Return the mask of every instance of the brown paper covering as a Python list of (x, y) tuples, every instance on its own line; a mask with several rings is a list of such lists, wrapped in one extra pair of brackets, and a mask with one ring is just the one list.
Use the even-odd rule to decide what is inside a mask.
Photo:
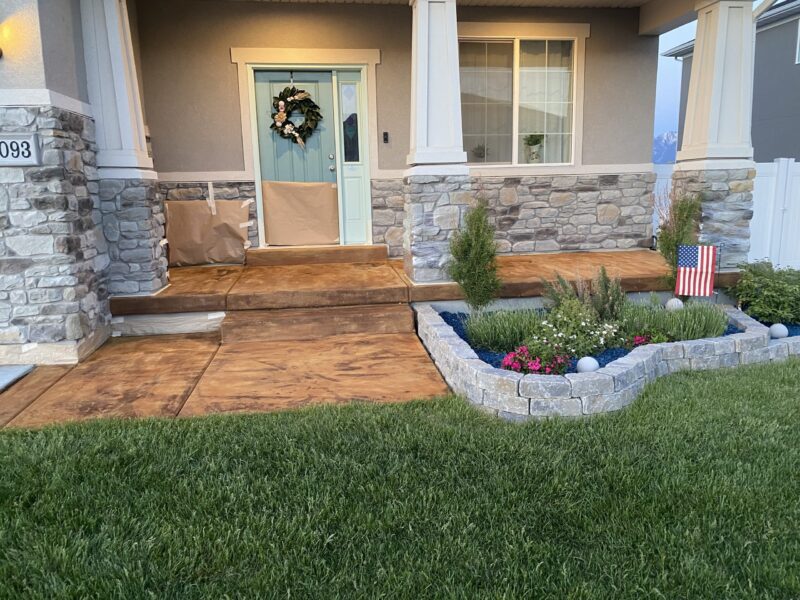
[(281, 246), (316, 245), (339, 244), (338, 198), (336, 185), (331, 183), (308, 183), (263, 181), (262, 186), (267, 244)]
[(249, 219), (249, 206), (238, 201), (219, 201), (215, 203), (216, 215), (212, 214), (211, 207), (204, 201), (166, 201), (166, 229), (169, 246), (169, 266), (183, 266), (220, 263), (243, 263), (245, 256), (244, 244), (247, 239), (248, 228), (240, 226)]

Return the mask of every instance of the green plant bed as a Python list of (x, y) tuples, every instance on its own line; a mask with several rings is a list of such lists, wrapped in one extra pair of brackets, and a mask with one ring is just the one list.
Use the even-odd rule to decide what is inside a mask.
[(741, 265), (741, 273), (738, 282), (730, 291), (731, 295), (736, 298), (748, 315), (766, 324), (778, 323), (791, 324), (800, 324), (800, 271), (793, 269), (776, 269), (768, 260), (749, 264)]
[[(585, 356), (594, 356), (602, 366), (622, 356), (635, 346), (651, 343), (682, 341), (717, 337), (738, 332), (737, 328), (729, 325), (728, 317), (718, 305), (690, 301), (679, 311), (667, 311), (655, 297), (648, 303), (636, 303), (621, 297), (615, 310), (603, 313), (618, 316), (613, 320), (604, 320), (599, 317), (592, 298), (584, 296), (581, 300), (570, 285), (563, 281), (550, 289), (549, 294), (555, 306), (550, 310), (510, 310), (480, 311), (470, 314), (442, 313), (443, 318), (484, 360), (493, 366), (526, 372), (541, 372), (527, 367), (528, 363), (537, 365), (545, 374), (575, 372), (577, 360)], [(505, 357), (520, 349), (520, 358)]]
[(484, 415), (457, 398), (400, 405), (331, 407), (276, 414), (175, 420), (115, 421), (0, 433), (0, 598), (275, 598), (757, 598), (800, 598), (800, 443), (800, 360), (781, 364), (719, 372), (687, 373), (657, 380), (627, 411), (601, 418), (509, 424)]

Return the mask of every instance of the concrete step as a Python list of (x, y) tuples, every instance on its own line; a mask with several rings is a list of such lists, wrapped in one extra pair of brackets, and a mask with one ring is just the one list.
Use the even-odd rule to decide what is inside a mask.
[(413, 310), (406, 304), (380, 304), (376, 305), (342, 306), (332, 307), (289, 309), (232, 311), (227, 314), (222, 324), (222, 343), (260, 341), (311, 340), (329, 336), (345, 334), (389, 334), (415, 332)]
[(246, 251), (246, 265), (251, 266), (270, 266), (312, 264), (384, 262), (388, 259), (388, 247), (384, 245), (363, 245), (341, 246), (331, 246), (252, 248)]
[(237, 282), (227, 294), (226, 311), (244, 310), (283, 309), (408, 303), (408, 287), (386, 260), (382, 263), (354, 263), (286, 265), (247, 267)]

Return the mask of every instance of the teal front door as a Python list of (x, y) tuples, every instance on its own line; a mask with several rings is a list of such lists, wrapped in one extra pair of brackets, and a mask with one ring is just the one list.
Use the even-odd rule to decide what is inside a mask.
[[(368, 147), (366, 133), (366, 106), (361, 70), (319, 71), (298, 71), (256, 70), (254, 74), (260, 174), (262, 180), (286, 182), (325, 182), (338, 185), (340, 239), (342, 244), (363, 244), (371, 242), (371, 234)], [(312, 135), (305, 142), (305, 148), (280, 136), (270, 129), (273, 99), (288, 86), (307, 91), (319, 106), (323, 118)], [(301, 115), (293, 115), (293, 120), (297, 123)]]
[[(330, 117), (334, 115), (332, 76), (331, 72), (297, 72), (255, 71), (256, 106), (258, 118), (260, 161), (262, 179), (272, 181), (297, 182), (325, 182), (336, 183), (336, 151), (335, 124)], [(305, 149), (290, 140), (281, 137), (271, 129), (273, 108), (273, 98), (286, 88), (293, 86), (307, 91), (319, 106), (323, 117), (313, 135), (306, 140)], [(295, 113), (293, 120), (297, 123), (302, 117)]]

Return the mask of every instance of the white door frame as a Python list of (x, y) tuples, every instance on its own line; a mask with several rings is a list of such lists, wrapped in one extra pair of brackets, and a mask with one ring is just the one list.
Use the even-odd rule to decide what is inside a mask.
[[(231, 48), (231, 59), (238, 67), (243, 149), (243, 155), (246, 173), (251, 173), (254, 179), (257, 207), (259, 242), (260, 247), (267, 247), (265, 239), (265, 228), (261, 187), (261, 174), (255, 99), (255, 70), (293, 71), (309, 70), (324, 71), (348, 70), (361, 72), (362, 85), (367, 101), (364, 105), (369, 147), (367, 171), (372, 179), (376, 176), (373, 170), (378, 164), (378, 150), (376, 66), (380, 63), (380, 51), (368, 49)], [(341, 214), (341, 197), (339, 151), (337, 147), (337, 184)], [(372, 213), (370, 204), (368, 212), (368, 239), (371, 244)], [(334, 93), (335, 104), (338, 104), (337, 89)]]

